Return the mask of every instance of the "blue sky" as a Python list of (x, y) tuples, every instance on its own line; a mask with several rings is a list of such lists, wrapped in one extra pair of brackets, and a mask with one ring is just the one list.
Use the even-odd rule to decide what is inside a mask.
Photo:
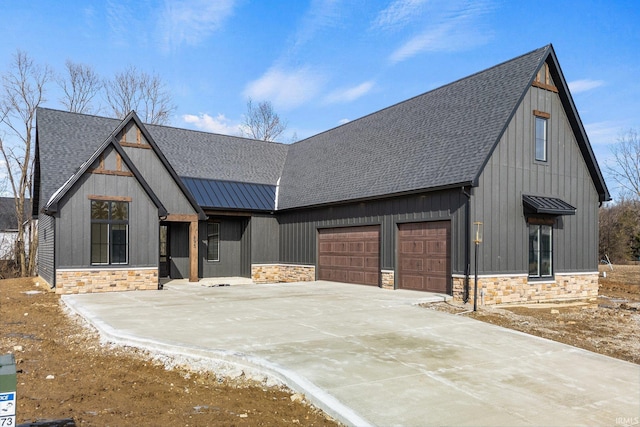
[[(0, 3), (0, 72), (4, 72), (17, 48), (23, 50), (35, 59), (62, 73), (66, 59), (88, 64), (106, 78), (130, 65), (160, 75), (172, 93), (177, 109), (171, 121), (172, 126), (235, 134), (250, 96), (254, 101), (269, 100), (289, 126), (282, 142), (305, 138), (530, 51), (552, 42), (601, 168), (610, 160), (609, 147), (625, 129), (640, 127), (640, 1), (554, 1), (478, 0), (302, 1), (194, 0), (172, 1), (83, 1), (5, 0)], [(46, 107), (62, 108), (55, 88), (50, 88)], [(608, 179), (610, 189), (616, 185)]]

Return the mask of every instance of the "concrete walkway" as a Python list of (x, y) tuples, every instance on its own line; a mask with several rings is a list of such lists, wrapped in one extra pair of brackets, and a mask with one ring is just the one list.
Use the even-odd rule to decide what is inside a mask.
[(417, 303), (440, 296), (408, 291), (389, 291), (371, 287), (324, 282), (268, 285), (234, 285), (221, 287), (168, 283), (165, 290), (64, 296), (63, 301), (72, 309), (91, 321), (108, 341), (136, 346), (182, 358), (199, 367), (215, 368), (232, 364), (252, 375), (259, 372), (279, 379), (334, 417), (349, 425), (409, 426), (448, 425), (481, 426), (564, 426), (629, 425), (640, 418), (640, 366), (466, 318), (417, 307)]

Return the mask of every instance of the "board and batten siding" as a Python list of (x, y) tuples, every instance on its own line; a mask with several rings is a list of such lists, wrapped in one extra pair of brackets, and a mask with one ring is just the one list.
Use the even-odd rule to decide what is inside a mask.
[(162, 202), (169, 214), (194, 214), (196, 212), (178, 185), (153, 150), (149, 148), (123, 147), (126, 153), (131, 159), (138, 170), (156, 195)]
[(57, 268), (76, 268), (91, 267), (91, 210), (90, 195), (109, 196), (119, 197), (124, 196), (132, 198), (129, 204), (129, 267), (152, 267), (158, 265), (159, 253), (159, 225), (158, 210), (139, 183), (134, 177), (130, 177), (85, 173), (76, 184), (73, 189), (68, 192), (59, 204), (59, 209), (56, 220), (55, 236), (65, 236), (65, 239), (55, 239), (56, 253), (55, 263)]
[(55, 285), (54, 263), (55, 233), (55, 218), (40, 212), (38, 219), (38, 274), (51, 285)]
[[(250, 267), (249, 263), (250, 249), (250, 243), (246, 240), (250, 238), (249, 221), (249, 217), (222, 217), (210, 216), (209, 221), (199, 223), (200, 247), (200, 277), (250, 277)], [(219, 261), (207, 261), (207, 227), (208, 222), (215, 222), (220, 223), (219, 250)], [(188, 263), (188, 250), (185, 257)], [(188, 241), (188, 236), (182, 237)], [(184, 272), (186, 273), (188, 278), (188, 269)]]
[(251, 219), (251, 263), (259, 264), (279, 263), (279, 226), (277, 218), (272, 215), (254, 215)]
[[(522, 195), (526, 194), (559, 198), (577, 208), (576, 215), (557, 216), (553, 237), (553, 259), (555, 272), (574, 272), (597, 271), (598, 241), (598, 195), (557, 93), (531, 86), (480, 176), (478, 187), (473, 189), (471, 216), (471, 221), (481, 221), (484, 225), (484, 240), (479, 248), (479, 269), (483, 274), (500, 273), (528, 273), (528, 229), (523, 210)], [(549, 113), (547, 162), (535, 161), (535, 127), (534, 110)]]
[(310, 209), (280, 212), (279, 216), (280, 228), (280, 261), (285, 263), (315, 265), (317, 254), (317, 228), (324, 228), (365, 225), (380, 225), (381, 242), (380, 251), (381, 262), (380, 268), (384, 270), (394, 270), (396, 263), (396, 244), (398, 223), (444, 220), (451, 220), (451, 245), (452, 269), (454, 273), (464, 273), (464, 253), (465, 217), (464, 206), (466, 199), (461, 189), (456, 189), (427, 192), (421, 194)]

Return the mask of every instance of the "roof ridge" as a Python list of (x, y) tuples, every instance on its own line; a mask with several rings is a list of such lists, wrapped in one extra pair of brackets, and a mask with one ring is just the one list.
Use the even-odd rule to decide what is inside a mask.
[(369, 117), (409, 102), (426, 95), (443, 89), (476, 76), (518, 60), (524, 57), (532, 54), (538, 51), (543, 52), (548, 50), (553, 44), (548, 44), (542, 47), (541, 47), (494, 65), (440, 86), (395, 103), (391, 105), (372, 112), (343, 124), (334, 127), (308, 137), (302, 140), (294, 142), (288, 145), (293, 146), (297, 144), (305, 142), (316, 137), (343, 127), (346, 127), (354, 123), (356, 123)]
[[(267, 141), (234, 135), (231, 135), (194, 129), (190, 129), (171, 125), (166, 125), (146, 123), (142, 122), (147, 127), (151, 127), (177, 130), (210, 135), (216, 135), (241, 140), (260, 143), (278, 145), (287, 146), (291, 144), (274, 141)], [(82, 116), (108, 120), (120, 121), (124, 119), (120, 119), (103, 115), (72, 112), (60, 109), (47, 107), (38, 107), (37, 109), (72, 115), (78, 115)]]

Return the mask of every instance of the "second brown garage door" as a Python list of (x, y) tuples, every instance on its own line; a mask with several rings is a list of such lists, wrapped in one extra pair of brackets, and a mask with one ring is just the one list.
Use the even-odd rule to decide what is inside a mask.
[(342, 228), (320, 229), (318, 239), (318, 279), (323, 280), (379, 286), (380, 273), (379, 266), (379, 226), (359, 226)]
[(434, 222), (428, 222), (399, 224), (398, 255), (398, 288), (443, 293), (450, 293), (451, 262), (450, 257), (450, 221), (438, 221)]

